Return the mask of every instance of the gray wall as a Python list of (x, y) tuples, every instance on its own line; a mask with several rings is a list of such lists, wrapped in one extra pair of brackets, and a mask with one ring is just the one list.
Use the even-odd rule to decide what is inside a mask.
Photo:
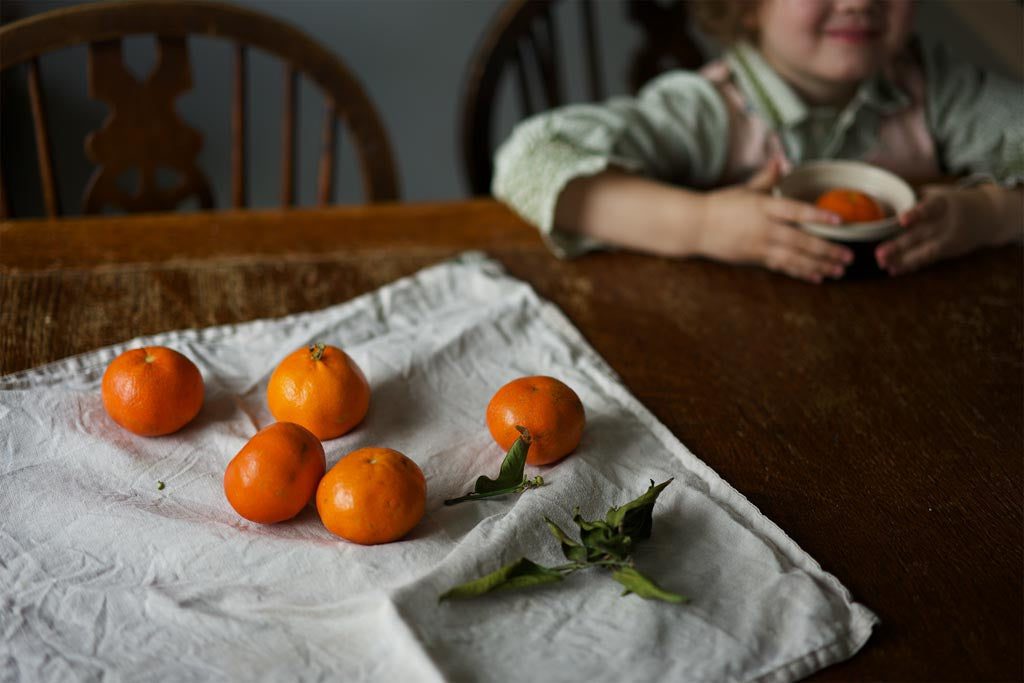
[[(240, 3), (295, 24), (340, 56), (360, 79), (382, 115), (396, 154), (403, 199), (413, 201), (453, 198), (467, 194), (458, 149), (459, 106), (466, 65), (486, 25), (501, 5), (501, 0), (303, 0), (270, 2), (247, 0)], [(44, 57), (42, 66), (65, 211), (78, 213), (80, 195), (91, 168), (81, 148), (85, 134), (101, 125), (107, 107), (86, 97), (84, 46)], [(229, 179), (230, 142), (229, 107), (232, 62), (226, 42), (194, 38), (191, 44), (195, 89), (179, 100), (179, 112), (206, 135), (200, 164), (210, 177), (220, 206), (230, 198)], [(250, 61), (250, 202), (256, 206), (275, 206), (279, 197), (280, 106), (281, 74), (279, 62), (257, 52)], [(17, 214), (38, 213), (40, 206), (34, 147), (22, 73), (18, 68), (7, 85), (2, 110), (5, 166)], [(928, 40), (942, 41), (966, 58), (1006, 70), (982, 39), (968, 32), (943, 2), (928, 0), (920, 6), (918, 22)], [(612, 92), (625, 92), (624, 65), (640, 35), (626, 23), (621, 2), (608, 0), (598, 3), (606, 72)], [(304, 82), (301, 92), (299, 203), (314, 203), (316, 158), (322, 126), (322, 100), (315, 88)], [(2, 0), (0, 11), (5, 21), (77, 3), (46, 0)], [(338, 182), (342, 201), (359, 201), (358, 175), (344, 138), (338, 143), (342, 161)], [(559, 10), (569, 63), (566, 71), (577, 73), (578, 37), (573, 3), (562, 3)], [(126, 42), (129, 66), (144, 74), (153, 63), (153, 40), (139, 37)], [(506, 87), (500, 100), (501, 126), (507, 130), (518, 116)], [(583, 98), (577, 80), (570, 79), (571, 94)], [(990, 3), (1010, 0), (971, 1), (981, 11)]]

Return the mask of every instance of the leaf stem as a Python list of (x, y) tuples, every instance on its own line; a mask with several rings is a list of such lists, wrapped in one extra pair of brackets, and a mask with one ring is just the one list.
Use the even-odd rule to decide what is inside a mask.
[(634, 566), (631, 558), (628, 560), (597, 560), (599, 561), (588, 562), (588, 566), (601, 566), (617, 568), (617, 569)]
[(488, 498), (521, 492), (530, 488), (536, 488), (544, 485), (543, 478), (539, 475), (531, 479), (525, 479), (518, 485), (484, 493), (471, 492), (463, 496), (457, 498), (445, 500), (444, 504), (449, 506), (468, 501)]
[(550, 568), (551, 569), (568, 573), (574, 571), (587, 568), (588, 567), (601, 566), (619, 569), (633, 566), (630, 562), (618, 560), (595, 560), (597, 561), (575, 562), (569, 563)]

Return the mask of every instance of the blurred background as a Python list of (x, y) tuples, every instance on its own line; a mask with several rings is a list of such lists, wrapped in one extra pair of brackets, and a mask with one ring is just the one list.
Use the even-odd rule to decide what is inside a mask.
[[(485, 30), (504, 4), (503, 0), (235, 0), (239, 3), (297, 26), (339, 56), (361, 82), (380, 114), (390, 138), (400, 178), (401, 198), (406, 201), (442, 200), (470, 195), (459, 148), (461, 104), (469, 62)], [(923, 0), (918, 6), (917, 29), (923, 43), (943, 43), (956, 56), (1019, 78), (1024, 74), (1024, 40), (1020, 0)], [(78, 46), (42, 57), (41, 67), (61, 197), (66, 214), (79, 214), (82, 190), (93, 169), (82, 148), (85, 135), (101, 126), (108, 107), (86, 95), (86, 47)], [(199, 163), (210, 178), (218, 207), (227, 205), (230, 194), (230, 99), (232, 68), (230, 45), (216, 39), (192, 38), (190, 44), (194, 89), (178, 99), (179, 113), (205, 136)], [(275, 206), (279, 203), (282, 70), (280, 63), (254, 50), (250, 53), (249, 88), (249, 200), (254, 207)], [(16, 216), (43, 215), (24, 69), (15, 68), (5, 75), (0, 113), (4, 167)], [(628, 19), (625, 1), (602, 0), (595, 5), (602, 66), (609, 94), (628, 93), (627, 65), (644, 34)], [(304, 81), (300, 87), (297, 204), (315, 204), (316, 167), (322, 130), (323, 99), (316, 88)], [(556, 6), (568, 99), (585, 100), (582, 75), (581, 34), (574, 0), (567, 0)], [(337, 179), (340, 201), (362, 201), (355, 161), (342, 134)], [(63, 0), (2, 0), (0, 18), (3, 23), (80, 3)], [(125, 41), (126, 60), (135, 74), (146, 75), (154, 64), (154, 40), (149, 36)], [(502, 82), (497, 103), (497, 131), (505, 134), (520, 116), (509, 83)], [(713, 53), (715, 47), (698, 35), (694, 39)]]

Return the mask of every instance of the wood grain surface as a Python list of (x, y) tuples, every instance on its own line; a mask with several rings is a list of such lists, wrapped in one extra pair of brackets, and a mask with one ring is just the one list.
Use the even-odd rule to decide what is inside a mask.
[(1, 223), (0, 233), (0, 371), (7, 373), (144, 334), (278, 316), (337, 304), (467, 249), (482, 249), (564, 311), (640, 400), (690, 449), (745, 495), (883, 620), (861, 653), (816, 675), (812, 680), (1019, 680), (1023, 678), (1022, 511), (1024, 484), (1024, 283), (1020, 247), (989, 250), (903, 278), (809, 285), (755, 269), (605, 252), (566, 262), (552, 258), (534, 231), (492, 200), (453, 203)]

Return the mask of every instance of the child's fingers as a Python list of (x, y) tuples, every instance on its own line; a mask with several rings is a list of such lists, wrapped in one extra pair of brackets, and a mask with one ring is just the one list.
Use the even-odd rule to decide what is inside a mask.
[(816, 258), (798, 250), (782, 244), (776, 243), (769, 246), (764, 256), (764, 265), (770, 269), (813, 283), (820, 283), (827, 277), (839, 277), (842, 273), (842, 266), (834, 264), (826, 260)]
[(907, 227), (925, 220), (926, 213), (923, 204), (917, 204), (898, 215), (898, 221), (901, 227)]
[(771, 241), (787, 248), (799, 251), (810, 257), (830, 262), (830, 265), (847, 265), (853, 261), (853, 252), (848, 248), (841, 246), (791, 227), (776, 223), (770, 235)]
[(941, 254), (941, 241), (933, 237), (916, 244), (905, 252), (901, 253), (897, 262), (888, 268), (888, 272), (892, 275), (908, 273), (937, 260)]
[(880, 267), (891, 270), (892, 268), (900, 266), (906, 253), (912, 250), (918, 245), (935, 237), (939, 228), (934, 223), (920, 223), (893, 239), (880, 245), (876, 250), (875, 257)]
[(765, 209), (768, 215), (777, 220), (793, 222), (813, 222), (831, 224), (838, 224), (842, 222), (839, 216), (831, 212), (820, 209), (810, 204), (787, 198), (775, 197), (768, 200), (765, 205)]
[(845, 248), (781, 224), (775, 224), (769, 234), (763, 260), (766, 266), (798, 278), (817, 283), (826, 278), (841, 278), (846, 266), (853, 260), (852, 252)]
[(781, 173), (781, 165), (780, 161), (777, 157), (773, 157), (753, 176), (745, 182), (745, 186), (750, 189), (761, 192), (767, 192), (775, 185)]
[(918, 223), (940, 219), (946, 209), (947, 198), (941, 194), (931, 194), (906, 211), (899, 215), (898, 219), (901, 226), (906, 227)]

